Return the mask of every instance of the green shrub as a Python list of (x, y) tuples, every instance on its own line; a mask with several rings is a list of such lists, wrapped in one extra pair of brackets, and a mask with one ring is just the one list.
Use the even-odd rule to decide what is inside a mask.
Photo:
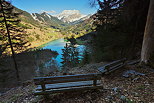
[(34, 38), (30, 37), (28, 39), (29, 43), (30, 42), (34, 41)]

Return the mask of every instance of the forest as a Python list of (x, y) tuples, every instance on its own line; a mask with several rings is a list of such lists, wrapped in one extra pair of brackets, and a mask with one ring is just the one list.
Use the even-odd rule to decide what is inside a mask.
[[(66, 22), (67, 20), (65, 17), (61, 18), (49, 14), (45, 12), (41, 13), (33, 13), (31, 14), (12, 5), (11, 1), (4, 0), (0, 0), (0, 79), (0, 103), (56, 103), (154, 103), (154, 83), (153, 79), (154, 75), (154, 19), (154, 0), (88, 0), (87, 3), (91, 8), (97, 8), (97, 12), (91, 15), (89, 15), (72, 22)], [(93, 88), (97, 86), (97, 79), (100, 77), (91, 78), (93, 77), (83, 77), (86, 75), (91, 76), (92, 73), (96, 73), (94, 76), (100, 76), (101, 85), (103, 85), (103, 89), (97, 89), (84, 91), (83, 87), (90, 88), (83, 85), (79, 85), (81, 82), (86, 81), (90, 78), (94, 81), (92, 85)], [(56, 87), (61, 78), (67, 79), (59, 83), (64, 83), (68, 81), (68, 85), (74, 82), (78, 81), (78, 87), (82, 87), (81, 92), (75, 91), (76, 86), (73, 91), (68, 93), (66, 87)], [(36, 90), (42, 90), (41, 93), (46, 93), (41, 96), (34, 96)], [(48, 92), (53, 90), (57, 89), (54, 95), (47, 95)], [(80, 14), (71, 14), (74, 15), (68, 19), (72, 20), (76, 16), (80, 16)], [(50, 88), (51, 83), (53, 86), (55, 81), (55, 85), (54, 89)], [(37, 77), (40, 81), (41, 85), (36, 80)], [(64, 92), (58, 88), (66, 89)], [(62, 91), (62, 93), (57, 94), (57, 91)], [(73, 78), (68, 80), (69, 76)], [(82, 79), (79, 79), (81, 75)], [(43, 89), (37, 89), (41, 87)], [(111, 70), (115, 68), (115, 70)], [(72, 80), (76, 79), (76, 81)], [(69, 89), (74, 87), (70, 87)]]

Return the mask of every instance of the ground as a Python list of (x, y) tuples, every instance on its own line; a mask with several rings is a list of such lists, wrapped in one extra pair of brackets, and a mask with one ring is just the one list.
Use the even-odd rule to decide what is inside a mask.
[[(22, 86), (17, 88), (15, 88), (2, 95), (1, 96), (0, 98), (2, 103), (154, 103), (154, 69), (148, 67), (144, 67), (137, 65), (128, 65), (115, 71), (108, 75), (102, 77), (102, 81), (104, 88), (104, 89), (95, 90), (91, 91), (75, 92), (71, 92), (59, 94), (50, 95), (50, 99), (48, 101), (44, 100), (44, 98), (40, 96), (33, 96), (32, 92), (36, 86), (32, 85), (28, 85), (33, 83), (26, 84), (26, 86)], [(98, 72), (97, 68), (103, 65), (105, 63), (99, 63), (95, 64), (92, 64), (86, 65), (83, 67), (79, 67), (71, 69), (70, 72), (71, 74), (82, 73), (89, 73)], [(126, 70), (133, 70), (146, 75), (129, 75), (128, 77), (124, 77), (123, 74)]]

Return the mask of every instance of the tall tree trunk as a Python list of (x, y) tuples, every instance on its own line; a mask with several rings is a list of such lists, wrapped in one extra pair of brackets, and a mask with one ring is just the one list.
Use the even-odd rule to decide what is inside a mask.
[[(14, 64), (16, 72), (17, 79), (19, 82), (19, 73), (16, 60), (15, 57), (15, 53), (13, 47), (11, 38), (10, 34), (9, 25), (8, 25), (5, 13), (3, 5), (3, 2), (7, 2), (4, 0), (0, 0), (0, 4), (2, 15), (4, 19), (4, 23), (5, 25), (8, 38), (8, 41), (11, 49), (13, 61), (14, 61)], [(9, 7), (8, 6), (8, 8), (9, 8)]]
[(150, 57), (154, 51), (154, 0), (150, 0), (150, 4), (148, 14), (146, 25), (145, 29), (143, 42), (141, 54), (141, 62), (146, 63), (144, 64), (148, 64), (150, 60)]

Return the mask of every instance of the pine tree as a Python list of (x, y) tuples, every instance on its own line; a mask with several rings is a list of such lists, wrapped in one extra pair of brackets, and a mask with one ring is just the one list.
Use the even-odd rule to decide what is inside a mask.
[(65, 44), (64, 49), (62, 49), (63, 55), (62, 53), (62, 58), (60, 59), (64, 60), (60, 63), (62, 63), (62, 68), (64, 71), (68, 71), (66, 70), (69, 66), (70, 68), (70, 48), (66, 42), (66, 46)]
[(93, 16), (94, 18), (94, 24), (96, 27), (96, 33), (94, 35), (92, 43), (92, 55), (93, 59), (95, 62), (99, 62), (103, 60), (109, 60), (118, 59), (116, 57), (121, 50), (119, 48), (115, 48), (118, 46), (118, 47), (123, 43), (119, 43), (121, 42), (121, 40), (117, 40), (119, 34), (116, 27), (118, 23), (118, 18), (121, 13), (121, 10), (120, 10), (122, 3), (123, 0), (95, 0), (99, 6), (99, 9), (97, 13)]
[(79, 54), (78, 50), (76, 46), (77, 42), (75, 38), (74, 37), (73, 35), (72, 37), (67, 40), (70, 42), (70, 45), (69, 45), (71, 49), (71, 55), (70, 53), (71, 57), (71, 67), (73, 67), (77, 66), (80, 62), (79, 58)]
[[(9, 51), (10, 47), (12, 49), (13, 47), (14, 51), (14, 52), (18, 53), (24, 51), (29, 46), (28, 42), (27, 38), (26, 40), (27, 35), (23, 28), (19, 26), (20, 20), (18, 18), (21, 13), (19, 13), (15, 12), (14, 7), (10, 4), (12, 3), (7, 2), (4, 0), (0, 0), (1, 5), (0, 8), (0, 32), (1, 30), (0, 34), (2, 37), (1, 44), (2, 44), (6, 54), (10, 54), (10, 49)], [(12, 48), (9, 46), (12, 45)]]
[(62, 68), (65, 72), (67, 68), (71, 68), (77, 66), (80, 62), (79, 53), (75, 44), (76, 44), (76, 41), (73, 37), (67, 40), (71, 42), (70, 43), (66, 43), (66, 47), (65, 45), (64, 49), (62, 49), (63, 53), (62, 56), (62, 60), (64, 60), (60, 63), (62, 63)]
[(18, 73), (17, 63), (15, 57), (15, 52), (17, 53), (21, 51), (25, 50), (26, 47), (30, 45), (27, 45), (28, 42), (27, 41), (25, 38), (27, 36), (23, 29), (18, 25), (20, 21), (18, 18), (19, 14), (20, 13), (15, 13), (14, 8), (11, 4), (12, 3), (7, 2), (4, 0), (0, 0), (0, 34), (2, 38), (1, 43), (1, 50), (5, 51), (5, 54), (7, 51), (7, 55), (10, 51), (9, 49), (11, 49), (12, 56), (14, 63), (16, 71), (17, 78), (19, 81), (19, 71)]
[(73, 67), (77, 66), (80, 62), (79, 58), (79, 54), (78, 50), (75, 46), (75, 45), (70, 44), (71, 51), (70, 56), (71, 54), (71, 61), (70, 59), (71, 63), (71, 67)]

